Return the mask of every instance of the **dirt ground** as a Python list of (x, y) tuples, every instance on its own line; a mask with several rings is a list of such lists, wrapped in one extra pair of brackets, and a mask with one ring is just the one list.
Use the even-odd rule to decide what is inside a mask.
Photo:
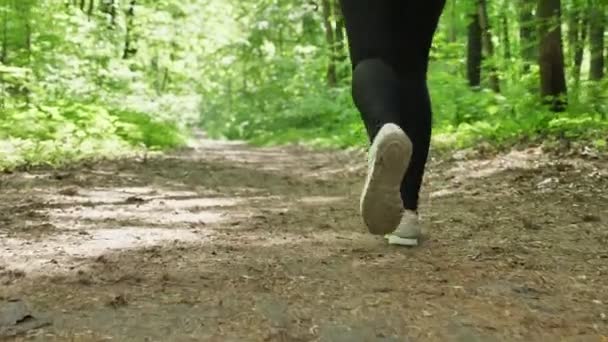
[(431, 160), (420, 207), (427, 230), (422, 245), (416, 248), (388, 247), (382, 238), (367, 234), (356, 209), (367, 165), (362, 151), (314, 152), (299, 148), (255, 148), (239, 143), (214, 142), (200, 138), (192, 148), (164, 156), (85, 164), (59, 170), (40, 170), (0, 175), (0, 300), (19, 299), (27, 303), (35, 319), (48, 319), (51, 324), (11, 339), (18, 341), (537, 341), (608, 341), (608, 161), (606, 157), (552, 157), (535, 148), (484, 158), (461, 152)]

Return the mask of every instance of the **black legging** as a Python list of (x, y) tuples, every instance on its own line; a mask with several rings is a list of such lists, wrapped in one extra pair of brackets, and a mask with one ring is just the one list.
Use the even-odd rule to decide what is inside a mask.
[(401, 195), (406, 209), (417, 210), (419, 193), (422, 182), (430, 144), (431, 132), (431, 104), (426, 82), (429, 54), (432, 40), (446, 0), (340, 0), (345, 20), (353, 70), (353, 99), (361, 114), (371, 142), (381, 127), (388, 122), (399, 125), (411, 139), (414, 148), (410, 165), (401, 187)]

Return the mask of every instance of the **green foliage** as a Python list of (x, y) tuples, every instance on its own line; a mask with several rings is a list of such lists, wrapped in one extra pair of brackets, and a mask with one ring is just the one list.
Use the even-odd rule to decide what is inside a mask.
[[(324, 41), (319, 12), (310, 6), (284, 1), (233, 2), (233, 10), (241, 15), (239, 21), (242, 25), (233, 43), (218, 49), (207, 70), (209, 77), (203, 92), (207, 101), (201, 110), (201, 119), (204, 127), (216, 136), (222, 136), (232, 139), (246, 139), (258, 144), (274, 144), (292, 142), (304, 142), (320, 146), (343, 146), (362, 145), (366, 140), (358, 114), (352, 103), (349, 86), (346, 79), (336, 87), (328, 88), (325, 79), (328, 60), (327, 46)], [(347, 61), (343, 61), (337, 65), (339, 70), (349, 69)]]
[[(192, 72), (196, 67), (204, 44), (198, 44), (202, 30), (196, 17), (202, 10), (200, 1), (137, 1), (133, 17), (129, 18), (129, 2), (109, 1), (85, 1), (84, 10), (70, 1), (22, 1), (0, 0), (0, 38), (2, 45), (0, 52), (0, 145), (0, 169), (23, 164), (55, 163), (94, 156), (128, 153), (141, 149), (158, 150), (177, 147), (185, 143), (185, 128), (196, 124), (200, 98), (197, 92), (199, 78)], [(179, 32), (195, 39), (177, 39)], [(112, 12), (109, 3), (114, 3), (116, 7)], [(126, 55), (127, 40), (131, 50)]]
[(184, 142), (184, 137), (176, 125), (152, 120), (147, 114), (127, 111), (109, 112), (105, 107), (98, 104), (86, 104), (60, 101), (51, 105), (22, 105), (3, 111), (0, 123), (0, 168), (9, 168), (21, 165), (54, 164), (102, 155), (113, 156), (133, 150), (133, 147), (143, 147), (153, 150), (181, 146)]
[(148, 114), (124, 110), (116, 110), (110, 114), (117, 123), (115, 133), (124, 140), (132, 145), (142, 144), (151, 149), (162, 149), (179, 147), (185, 143), (185, 137), (177, 124), (153, 120)]
[[(605, 137), (608, 130), (608, 121), (602, 113), (606, 112), (605, 104), (599, 105), (590, 99), (585, 101), (570, 99), (569, 112), (557, 114), (552, 112), (541, 103), (537, 95), (537, 68), (533, 68), (528, 74), (520, 76), (517, 84), (513, 83), (503, 89), (502, 93), (497, 94), (486, 88), (478, 90), (471, 90), (464, 79), (449, 62), (436, 62), (432, 67), (429, 83), (433, 99), (435, 118), (435, 142), (439, 147), (454, 148), (468, 147), (484, 141), (497, 144), (511, 144), (522, 140), (535, 141), (550, 137), (565, 137), (569, 139), (592, 141), (599, 146), (596, 140)], [(585, 93), (581, 97), (603, 96), (598, 94)]]
[[(296, 2), (284, 0), (138, 0), (132, 9), (130, 1), (104, 0), (78, 2), (70, 1), (0, 0), (0, 168), (26, 164), (57, 163), (81, 158), (128, 153), (142, 149), (160, 150), (177, 147), (185, 143), (187, 129), (201, 125), (213, 136), (247, 140), (257, 144), (307, 143), (317, 146), (366, 146), (367, 138), (360, 117), (351, 100), (348, 49), (336, 2)], [(588, 79), (589, 51), (585, 53), (579, 76), (573, 72), (576, 48), (587, 44), (571, 34), (565, 40), (569, 80), (568, 111), (558, 114), (549, 112), (539, 97), (539, 71), (531, 56), (523, 57), (523, 50), (536, 42), (520, 40), (520, 27), (535, 27), (535, 21), (521, 22), (518, 3), (505, 0), (488, 0), (488, 11), (496, 54), (484, 59), (482, 86), (478, 90), (468, 87), (465, 72), (467, 27), (474, 4), (472, 0), (448, 2), (433, 45), (429, 86), (433, 97), (435, 138), (438, 145), (465, 147), (484, 141), (506, 144), (523, 139), (536, 140), (548, 137), (589, 140), (600, 149), (606, 146), (608, 99), (608, 81), (593, 82)], [(566, 30), (584, 16), (589, 2), (568, 0), (563, 5)], [(501, 94), (490, 91), (487, 77), (490, 66), (498, 69)]]
[[(313, 8), (291, 2), (266, 0), (231, 2), (242, 24), (233, 41), (216, 50), (209, 72), (210, 78), (203, 91), (208, 102), (200, 109), (203, 126), (216, 136), (249, 140), (263, 145), (291, 142), (307, 142), (315, 145), (364, 146), (367, 141), (359, 116), (350, 99), (349, 79), (350, 75), (347, 61), (340, 62), (341, 78), (337, 87), (329, 87), (326, 82), (329, 47), (325, 39), (321, 13)], [(584, 81), (569, 93), (569, 110), (560, 114), (552, 113), (543, 105), (539, 96), (539, 68), (533, 63), (528, 71), (524, 71), (524, 61), (520, 52), (527, 45), (518, 36), (520, 26), (534, 27), (534, 23), (519, 23), (519, 7), (513, 2), (504, 0), (488, 1), (491, 25), (495, 40), (496, 55), (485, 60), (485, 65), (495, 65), (498, 69), (502, 90), (499, 95), (491, 91), (485, 77), (481, 89), (471, 89), (467, 84), (464, 66), (466, 47), (466, 30), (473, 1), (448, 2), (434, 41), (429, 84), (433, 99), (435, 144), (452, 148), (470, 146), (483, 141), (500, 144), (510, 144), (523, 139), (537, 140), (552, 136), (594, 141), (597, 146), (607, 131), (606, 120), (608, 87)], [(586, 6), (584, 2), (567, 2), (565, 8)]]

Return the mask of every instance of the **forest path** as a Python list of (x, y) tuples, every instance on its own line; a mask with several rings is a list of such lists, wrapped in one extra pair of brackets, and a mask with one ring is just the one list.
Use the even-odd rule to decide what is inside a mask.
[(50, 317), (52, 324), (15, 340), (66, 341), (546, 341), (608, 341), (608, 160), (565, 158), (556, 161), (537, 150), (513, 152), (488, 159), (454, 157), (431, 161), (421, 207), (428, 230), (422, 246), (413, 249), (388, 247), (382, 238), (368, 235), (357, 212), (358, 198), (365, 172), (365, 155), (360, 152), (314, 152), (299, 148), (256, 148), (240, 143), (217, 142), (200, 138), (191, 149), (145, 160), (131, 159), (79, 165), (54, 171), (42, 170), (0, 175), (0, 301), (17, 298), (28, 302), (35, 317)]

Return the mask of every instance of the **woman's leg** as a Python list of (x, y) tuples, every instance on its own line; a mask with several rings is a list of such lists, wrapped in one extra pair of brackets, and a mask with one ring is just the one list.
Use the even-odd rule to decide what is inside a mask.
[(403, 110), (402, 97), (402, 87), (396, 73), (392, 66), (392, 62), (396, 53), (391, 24), (391, 10), (390, 1), (348, 0), (341, 0), (342, 12), (344, 14), (353, 72), (352, 89), (354, 102), (361, 115), (371, 143), (380, 129), (385, 123), (393, 123), (398, 124)]
[(403, 89), (402, 97), (404, 105), (404, 109), (401, 113), (399, 124), (413, 142), (413, 152), (409, 167), (401, 187), (401, 194), (405, 209), (417, 211), (420, 188), (422, 183), (430, 145), (432, 121), (431, 103), (426, 80), (431, 45), (438, 21), (445, 4), (445, 0), (431, 0), (419, 1), (395, 0), (394, 4), (392, 21), (393, 43), (396, 49), (396, 59), (395, 68), (399, 76)]
[(430, 48), (440, 15), (445, 4), (445, 0), (384, 0), (380, 1), (358, 0), (341, 0), (347, 30), (353, 71), (353, 95), (354, 101), (361, 114), (371, 142), (385, 123), (395, 123), (403, 129), (413, 143), (413, 154), (401, 187), (401, 195), (405, 209), (417, 211), (418, 200), (429, 149), (432, 123), (431, 104), (426, 82), (426, 77)]
[[(431, 107), (426, 82), (426, 74), (431, 43), (445, 0), (414, 1), (410, 0), (386, 0), (380, 1), (358, 0), (341, 0), (342, 9), (344, 13), (353, 71), (353, 99), (360, 112), (372, 144), (370, 151), (370, 168), (362, 199), (362, 214), (371, 233), (385, 233), (394, 231), (402, 236), (413, 237), (402, 244), (416, 244), (419, 230), (414, 212), (418, 208), (418, 198), (429, 148), (431, 131)], [(404, 207), (407, 211), (401, 216)]]
[(413, 145), (413, 151), (409, 166), (401, 185), (401, 196), (403, 203), (405, 209), (417, 212), (418, 206), (419, 194), (423, 180), (431, 139), (432, 120), (431, 105), (426, 83), (423, 81), (405, 80), (404, 97), (408, 103), (407, 108), (400, 120), (400, 126), (405, 132), (411, 140)]
[(353, 71), (352, 89), (354, 103), (360, 112), (370, 139), (368, 174), (361, 197), (361, 212), (364, 222), (372, 234), (385, 234), (393, 232), (400, 223), (404, 209), (400, 193), (400, 189), (411, 157), (412, 145), (410, 140), (399, 126), (400, 121), (405, 108), (403, 100), (403, 87), (393, 66), (396, 54), (391, 24), (392, 7), (390, 1), (350, 0), (341, 0), (344, 13)]

